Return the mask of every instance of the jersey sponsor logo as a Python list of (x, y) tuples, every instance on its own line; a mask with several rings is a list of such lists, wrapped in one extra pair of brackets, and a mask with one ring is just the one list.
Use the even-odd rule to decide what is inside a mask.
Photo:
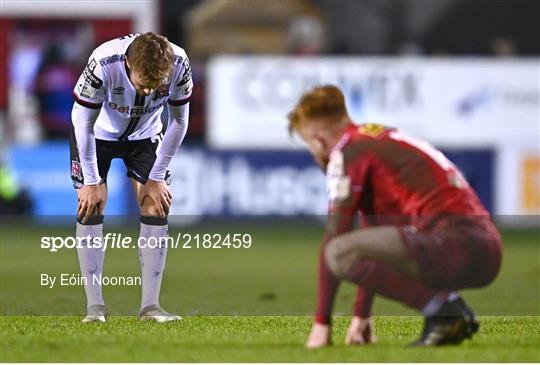
[(113, 88), (113, 94), (120, 95), (124, 93), (125, 89), (124, 87), (120, 86), (118, 87)]
[(83, 73), (84, 79), (85, 77), (85, 82), (91, 86), (96, 89), (100, 89), (103, 84), (103, 81), (93, 73), (96, 68), (97, 64), (94, 58), (87, 65), (84, 70)]
[(139, 106), (121, 106), (113, 102), (108, 102), (108, 107), (112, 110), (114, 110), (124, 114), (124, 113), (130, 116), (140, 116), (148, 114), (153, 112), (158, 109), (164, 105), (166, 101), (162, 101), (162, 102), (156, 105), (151, 107)]
[(71, 162), (71, 176), (80, 179), (82, 179), (82, 167), (79, 161), (73, 160)]
[(105, 66), (116, 62), (121, 61), (125, 59), (125, 55), (115, 54), (111, 56), (100, 60), (100, 64), (101, 66)]
[(188, 59), (186, 59), (184, 63), (184, 72), (181, 79), (176, 86), (178, 88), (181, 95), (186, 96), (191, 94), (193, 86), (192, 76), (192, 72), (190, 64)]
[(192, 91), (193, 85), (192, 81), (190, 80), (188, 83), (180, 87), (180, 94), (186, 96), (190, 95)]
[(180, 93), (183, 95), (189, 95), (191, 92), (193, 87), (192, 74), (191, 68), (188, 60), (186, 58), (184, 72), (182, 78), (176, 86), (180, 88)]
[(331, 153), (329, 162), (327, 166), (327, 187), (330, 201), (341, 201), (346, 199), (350, 196), (351, 190), (351, 182), (349, 176), (345, 175), (344, 156), (342, 150), (335, 150)]
[(184, 85), (191, 81), (192, 77), (192, 73), (190, 65), (188, 60), (186, 58), (184, 72), (181, 80), (180, 81), (177, 85), (179, 87)]
[(369, 123), (363, 125), (358, 128), (358, 131), (362, 134), (364, 134), (372, 137), (376, 137), (382, 134), (385, 130), (385, 126), (378, 124), (373, 123)]

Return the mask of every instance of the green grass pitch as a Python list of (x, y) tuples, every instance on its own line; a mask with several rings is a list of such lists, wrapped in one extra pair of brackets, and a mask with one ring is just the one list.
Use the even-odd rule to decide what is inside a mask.
[[(374, 308), (378, 344), (360, 347), (347, 347), (343, 344), (355, 288), (347, 283), (343, 285), (336, 300), (333, 347), (309, 351), (303, 347), (311, 325), (315, 294), (317, 253), (322, 229), (318, 226), (301, 227), (282, 225), (278, 231), (270, 226), (249, 228), (253, 238), (253, 248), (242, 250), (170, 249), (161, 298), (164, 309), (184, 315), (181, 322), (162, 324), (138, 322), (135, 317), (139, 306), (140, 287), (105, 287), (104, 294), (111, 315), (107, 323), (86, 325), (79, 323), (85, 307), (82, 287), (46, 288), (39, 286), (39, 274), (78, 273), (76, 254), (72, 249), (52, 254), (39, 248), (39, 236), (52, 233), (49, 229), (12, 225), (2, 227), (1, 237), (0, 318), (0, 361), (7, 362), (394, 362), (540, 362), (540, 251), (538, 231), (503, 231), (505, 246), (503, 267), (497, 281), (485, 289), (462, 292), (480, 316), (481, 328), (475, 337), (459, 346), (428, 349), (405, 349), (405, 344), (417, 338), (423, 321), (416, 313), (396, 303), (377, 297)], [(105, 271), (107, 275), (134, 275), (139, 272), (136, 250), (111, 250), (106, 256)], [(171, 235), (179, 229), (170, 228)]]

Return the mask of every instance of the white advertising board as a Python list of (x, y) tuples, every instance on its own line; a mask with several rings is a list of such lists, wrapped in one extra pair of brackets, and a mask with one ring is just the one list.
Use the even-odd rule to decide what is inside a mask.
[(343, 90), (351, 117), (358, 123), (369, 121), (398, 127), (440, 146), (457, 147), (486, 147), (538, 141), (540, 100), (539, 91), (539, 58), (512, 60), (460, 59), (324, 57), (319, 58), (265, 57), (219, 57), (210, 62), (207, 75), (208, 141), (210, 145), (217, 148), (275, 149), (297, 148), (301, 145), (288, 135), (286, 116), (302, 93), (314, 85), (335, 84)]

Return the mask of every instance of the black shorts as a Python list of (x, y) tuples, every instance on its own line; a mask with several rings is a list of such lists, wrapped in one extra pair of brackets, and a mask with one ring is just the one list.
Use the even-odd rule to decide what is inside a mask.
[[(96, 152), (99, 175), (102, 179), (102, 183), (106, 183), (107, 176), (112, 160), (116, 158), (122, 159), (127, 169), (127, 176), (134, 179), (142, 184), (146, 183), (156, 158), (156, 151), (162, 139), (162, 133), (151, 138), (134, 141), (109, 141), (96, 139)], [(82, 187), (84, 181), (75, 135), (73, 127), (70, 136), (70, 146), (71, 176), (75, 189)], [(170, 185), (170, 173), (167, 169), (165, 180), (168, 185)]]

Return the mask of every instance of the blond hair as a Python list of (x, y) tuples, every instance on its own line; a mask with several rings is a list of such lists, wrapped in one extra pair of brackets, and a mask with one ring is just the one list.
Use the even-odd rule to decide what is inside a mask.
[(163, 36), (149, 32), (135, 38), (129, 48), (127, 56), (130, 68), (137, 72), (140, 76), (141, 82), (147, 85), (156, 87), (162, 83), (171, 75), (175, 58), (173, 50), (167, 38)]
[(321, 118), (325, 118), (332, 122), (340, 122), (347, 114), (344, 96), (340, 89), (332, 85), (325, 85), (316, 87), (302, 95), (302, 96), (292, 111), (288, 114), (289, 124), (289, 132), (292, 133), (297, 129), (299, 125), (307, 120), (311, 120)]

